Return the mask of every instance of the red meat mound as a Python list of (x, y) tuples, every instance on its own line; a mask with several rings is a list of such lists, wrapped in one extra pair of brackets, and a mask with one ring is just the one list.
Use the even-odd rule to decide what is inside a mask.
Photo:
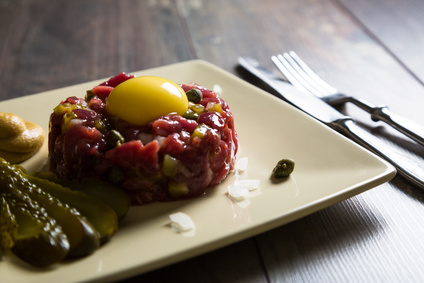
[(136, 126), (108, 114), (105, 108), (107, 97), (117, 85), (135, 76), (121, 73), (86, 92), (86, 98), (69, 97), (60, 103), (51, 114), (49, 128), (49, 160), (50, 170), (62, 179), (73, 179), (96, 178), (110, 182), (119, 186), (128, 193), (134, 206), (156, 201), (168, 201), (202, 195), (208, 188), (221, 182), (233, 168), (238, 147), (238, 140), (233, 116), (227, 103), (214, 92), (196, 84), (185, 84), (181, 85), (185, 92), (195, 87), (202, 92), (204, 98), (196, 105), (203, 109), (196, 118), (188, 118), (175, 114), (171, 114), (160, 117), (144, 126)]

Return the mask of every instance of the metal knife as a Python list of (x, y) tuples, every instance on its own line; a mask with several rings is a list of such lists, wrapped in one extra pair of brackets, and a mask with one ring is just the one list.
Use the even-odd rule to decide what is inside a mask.
[(413, 184), (424, 190), (424, 168), (421, 164), (417, 164), (404, 156), (395, 148), (390, 146), (359, 127), (355, 123), (350, 117), (344, 115), (336, 110), (320, 99), (309, 93), (301, 91), (283, 80), (272, 72), (264, 68), (254, 59), (246, 57), (238, 57), (238, 64), (247, 70), (278, 92), (283, 99), (333, 129), (344, 135), (389, 162), (396, 168), (399, 175), (403, 176)]

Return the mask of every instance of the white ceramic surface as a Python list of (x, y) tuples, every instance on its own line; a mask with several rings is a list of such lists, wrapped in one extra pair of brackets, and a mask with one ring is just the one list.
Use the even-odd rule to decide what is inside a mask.
[[(76, 261), (60, 264), (48, 270), (39, 271), (31, 268), (8, 254), (0, 263), (0, 282), (52, 282), (109, 281), (121, 279), (171, 264), (218, 248), (255, 235), (300, 218), (388, 181), (395, 175), (395, 168), (284, 102), (211, 64), (200, 60), (195, 60), (138, 72), (135, 75), (152, 75), (165, 77), (179, 83), (195, 82), (211, 89), (217, 83), (222, 89), (222, 97), (230, 106), (233, 112), (240, 142), (239, 157), (249, 157), (248, 178), (261, 180), (261, 193), (249, 199), (250, 203), (246, 208), (235, 203), (226, 196), (227, 185), (234, 181), (234, 174), (229, 175), (223, 183), (209, 190), (205, 196), (190, 200), (167, 203), (155, 203), (140, 207), (132, 207), (115, 237), (91, 256)], [(63, 99), (69, 96), (83, 97), (86, 91), (102, 81), (96, 81), (0, 102), (0, 112), (13, 112), (25, 119), (42, 125), (47, 133), (49, 116), (53, 108)], [(188, 235), (177, 234), (170, 228), (168, 215), (178, 211), (188, 214), (195, 222), (195, 231)], [(292, 176), (283, 182), (277, 184), (270, 182), (270, 173), (280, 158), (293, 158), (297, 164)], [(46, 143), (42, 150), (34, 157), (23, 164), (30, 172), (43, 167), (47, 156)]]

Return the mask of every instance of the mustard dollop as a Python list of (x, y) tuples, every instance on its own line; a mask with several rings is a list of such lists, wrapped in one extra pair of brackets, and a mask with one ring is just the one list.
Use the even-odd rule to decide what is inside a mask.
[(10, 163), (20, 163), (36, 154), (42, 146), (45, 138), (45, 134), (42, 128), (38, 125), (34, 123), (22, 120), (19, 116), (11, 113), (6, 113), (0, 112), (0, 157), (2, 157)]

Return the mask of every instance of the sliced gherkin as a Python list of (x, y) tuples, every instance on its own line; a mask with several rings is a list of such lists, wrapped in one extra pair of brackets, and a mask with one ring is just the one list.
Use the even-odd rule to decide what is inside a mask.
[(82, 215), (86, 217), (99, 233), (101, 243), (105, 243), (116, 233), (118, 226), (118, 217), (114, 210), (104, 203), (80, 191), (74, 191), (67, 187), (64, 187), (48, 180), (31, 175), (27, 175), (29, 181), (43, 190), (78, 210)]
[(100, 238), (98, 233), (92, 224), (75, 209), (48, 193), (42, 190), (35, 185), (29, 182), (23, 169), (1, 161), (1, 172), (13, 180), (14, 180), (14, 186), (7, 186), (2, 188), (2, 192), (12, 194), (17, 190), (21, 191), (44, 208), (50, 217), (54, 218), (58, 225), (60, 225), (63, 231), (67, 236), (70, 245), (70, 249), (67, 256), (69, 258), (73, 258), (82, 257), (90, 254), (96, 250), (100, 245)]
[(4, 197), (0, 197), (0, 248), (4, 251), (8, 250), (12, 248), (16, 240), (17, 236), (18, 224), (17, 226), (16, 217), (12, 213), (9, 206)]
[(123, 219), (129, 209), (130, 205), (130, 198), (123, 190), (116, 186), (108, 183), (93, 179), (85, 179), (80, 182), (75, 180), (69, 181), (65, 180), (61, 180), (54, 174), (50, 172), (38, 172), (32, 174), (33, 176), (48, 180), (55, 183), (59, 184), (65, 187), (68, 187), (73, 190), (82, 192), (105, 203), (113, 209), (117, 215), (119, 220)]
[[(11, 212), (15, 217), (18, 226), (16, 239), (11, 250), (14, 254), (24, 261), (36, 267), (46, 267), (59, 262), (63, 260), (69, 252), (70, 246), (67, 236), (53, 218), (49, 217), (45, 210), (36, 202), (32, 200), (26, 195), (17, 190), (13, 193), (1, 194), (2, 198), (7, 202)], [(2, 179), (0, 188), (4, 188), (4, 183)]]

